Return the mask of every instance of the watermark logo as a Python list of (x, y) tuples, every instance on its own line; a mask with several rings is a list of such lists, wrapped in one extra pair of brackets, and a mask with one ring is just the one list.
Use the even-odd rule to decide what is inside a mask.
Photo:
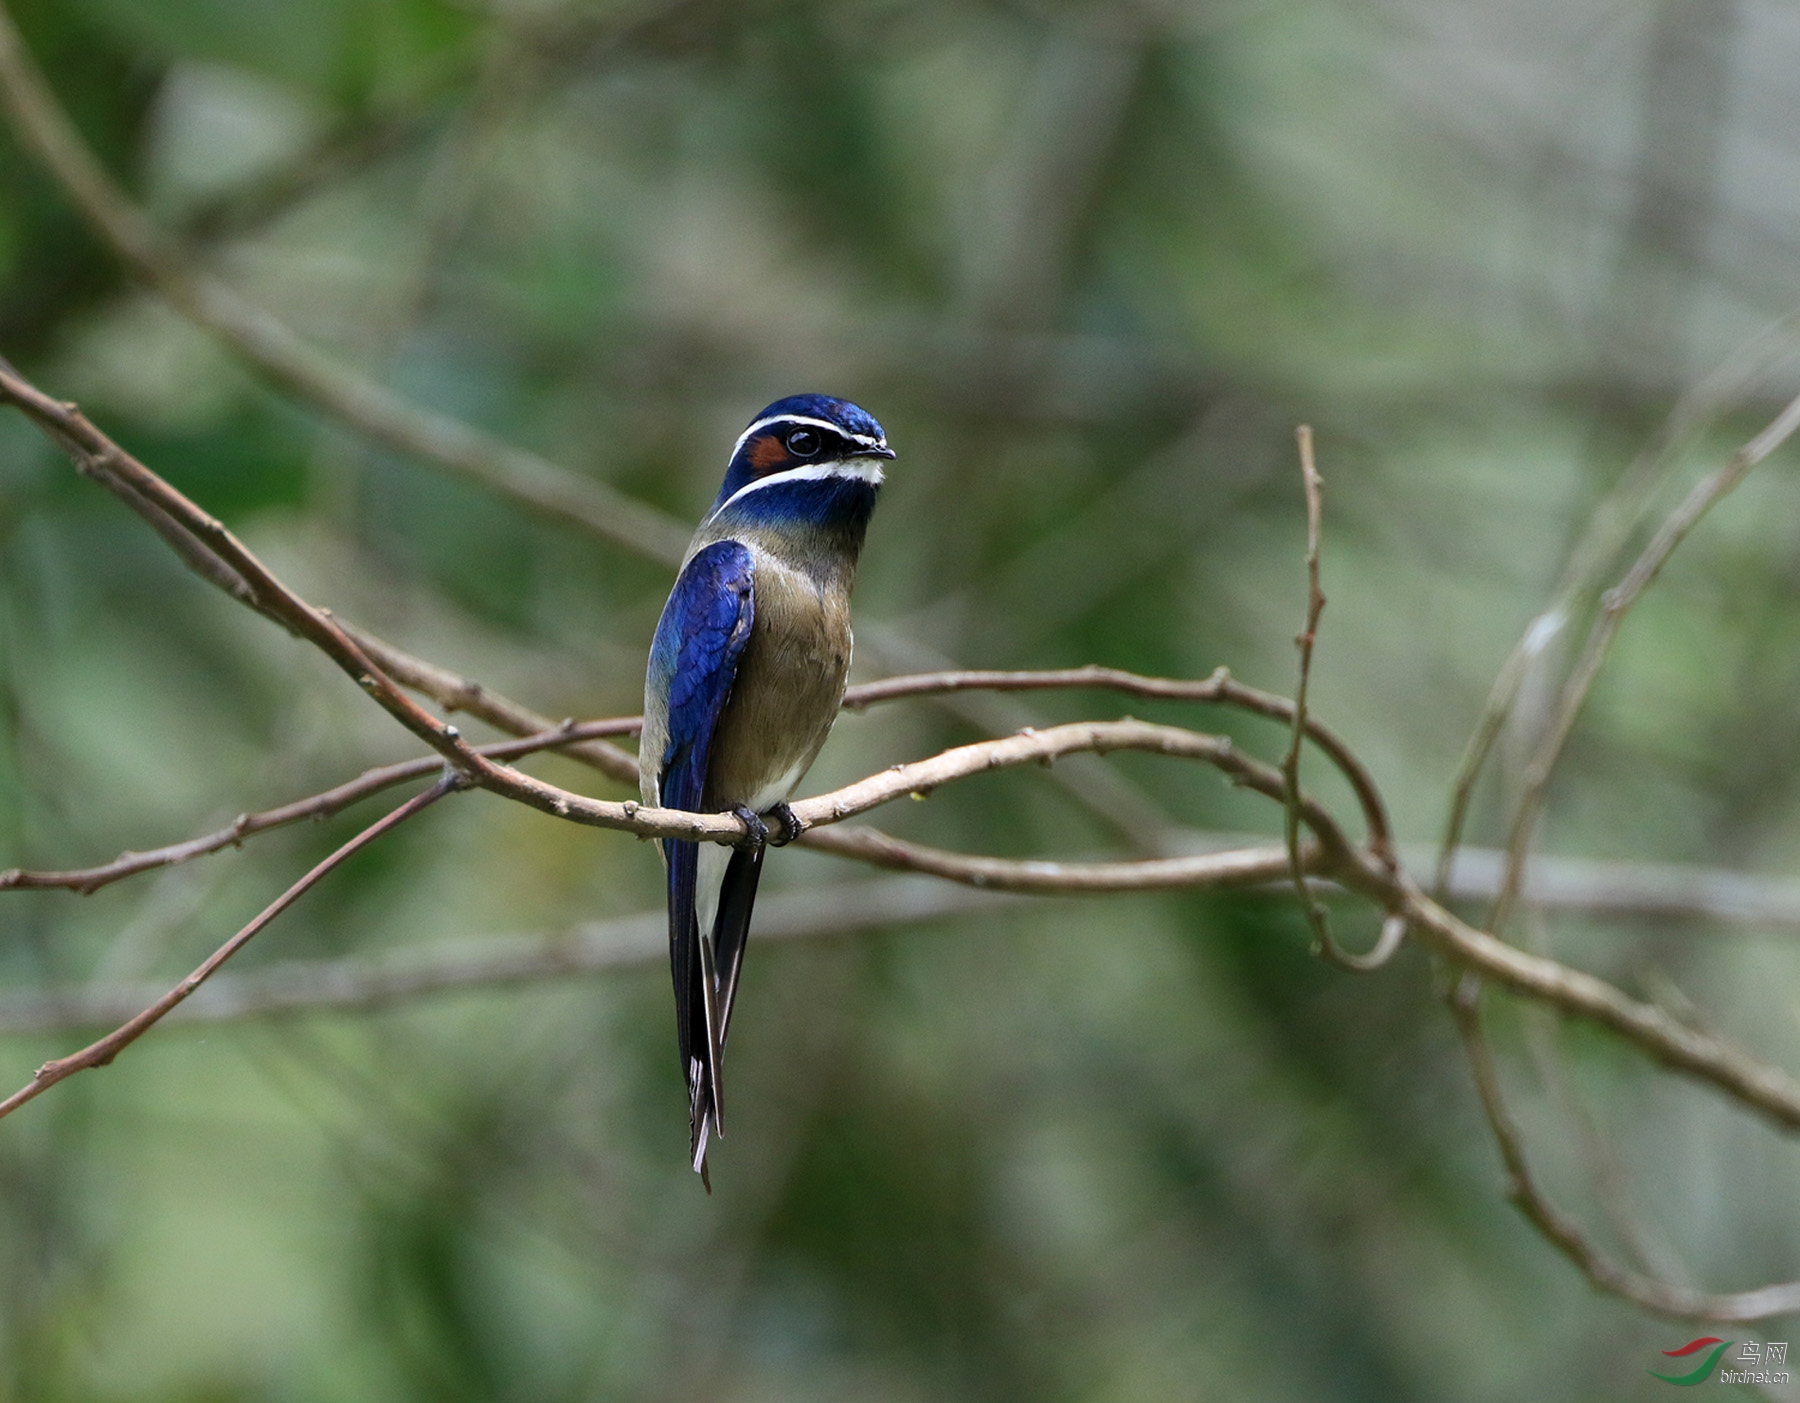
[[(1719, 1381), (1725, 1383), (1785, 1384), (1791, 1380), (1786, 1368), (1774, 1367), (1786, 1364), (1788, 1342), (1747, 1341), (1740, 1345), (1734, 1368), (1731, 1360), (1720, 1370)], [(1686, 1359), (1704, 1355), (1696, 1367), (1685, 1374), (1670, 1374), (1649, 1370), (1652, 1376), (1672, 1384), (1685, 1387), (1696, 1386), (1707, 1381), (1733, 1343), (1716, 1337), (1700, 1337), (1679, 1348), (1663, 1352), (1665, 1357)]]

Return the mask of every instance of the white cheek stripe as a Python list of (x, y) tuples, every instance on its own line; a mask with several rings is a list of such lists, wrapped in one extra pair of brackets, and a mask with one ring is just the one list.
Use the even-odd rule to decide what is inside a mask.
[(818, 418), (800, 415), (780, 414), (758, 420), (749, 426), (735, 443), (731, 458), (735, 458), (749, 438), (761, 430), (777, 423), (792, 423), (820, 428), (864, 446), (871, 447), (886, 446), (873, 437), (849, 432), (840, 425)]
[(876, 488), (884, 481), (884, 473), (878, 462), (872, 459), (851, 459), (787, 469), (753, 481), (739, 489), (704, 520), (703, 525), (712, 521), (743, 498), (762, 489), (799, 482), (844, 478), (859, 479)]

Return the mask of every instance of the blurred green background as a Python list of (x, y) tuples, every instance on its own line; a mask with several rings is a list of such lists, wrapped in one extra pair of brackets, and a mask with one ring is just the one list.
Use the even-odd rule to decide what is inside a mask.
[[(1547, 597), (1587, 515), (1687, 387), (1800, 301), (1800, 18), (1769, 0), (988, 3), (921, 0), (18, 0), (11, 8), (56, 90), (111, 170), (208, 268), (382, 382), (693, 520), (747, 416), (777, 395), (819, 389), (869, 407), (899, 449), (858, 586), (865, 678), (936, 656), (987, 668), (1104, 664), (1290, 689), (1305, 586), (1294, 424), (1314, 424), (1327, 484), (1326, 611), (1312, 702), (1370, 761), (1410, 842), (1438, 835), (1451, 774), (1496, 668)], [(0, 1400), (1528, 1400), (1660, 1397), (1644, 1370), (1696, 1332), (1598, 1296), (1514, 1214), (1423, 956), (1359, 981), (1315, 962), (1291, 897), (1174, 895), (1011, 906), (751, 950), (731, 1055), (732, 1121), (707, 1198), (689, 1171), (666, 971), (659, 964), (340, 1013), (168, 1028), (0, 1124)], [(126, 275), (11, 138), (0, 134), (0, 350), (228, 522), (310, 599), (554, 716), (631, 713), (670, 571), (385, 450), (276, 392)], [(0, 866), (69, 867), (177, 839), (415, 752), (324, 659), (197, 583), (143, 527), (11, 415), (0, 417)], [(1791, 873), (1800, 832), (1800, 486), (1779, 457), (1714, 513), (1630, 622), (1552, 792), (1545, 851)], [(1495, 1031), (1549, 1184), (1607, 1239), (1583, 1125), (1613, 1139), (1653, 1264), (1719, 1290), (1800, 1273), (1797, 1159), (1775, 1135), (1598, 1034), (1538, 1024), (1501, 1001)], [(442, 805), (335, 874), (242, 956), (242, 969), (561, 931), (658, 905), (653, 851), (476, 795)], [(0, 978), (8, 991), (177, 976), (379, 808), (98, 892), (0, 895)], [(978, 852), (1085, 855), (1178, 845), (1195, 830), (1277, 832), (1278, 815), (1199, 770), (1131, 758), (971, 782), (875, 818), (899, 834)], [(1797, 1063), (1793, 930), (1560, 917), (1519, 926), (1544, 948)], [(1274, 727), (1071, 694), (961, 715), (917, 703), (844, 718), (807, 791), (1025, 721), (1133, 713), (1218, 728), (1275, 759)], [(1778, 331), (1727, 412), (1670, 469), (1667, 502), (1794, 392), (1793, 348)], [(795, 850), (770, 860), (767, 897), (868, 875)], [(0, 1040), (6, 1080), (78, 1044), (72, 1032)], [(1475, 840), (1500, 833), (1506, 777), (1477, 803)], [(540, 774), (615, 796), (593, 772), (546, 758)], [(1338, 922), (1360, 944), (1371, 918), (1345, 904)]]

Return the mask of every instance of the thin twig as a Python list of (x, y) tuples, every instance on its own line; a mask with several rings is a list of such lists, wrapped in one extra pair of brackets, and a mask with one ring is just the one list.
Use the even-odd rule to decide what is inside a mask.
[[(1285, 877), (1290, 860), (1285, 846), (1263, 845), (1168, 858), (1097, 861), (1004, 858), (957, 853), (913, 843), (868, 826), (854, 825), (819, 832), (817, 846), (828, 853), (889, 869), (923, 874), (980, 889), (1024, 894), (1069, 896), (1167, 889), (1230, 889), (1261, 886)], [(1318, 846), (1302, 844), (1302, 862), (1309, 868), (1323, 866)]]
[(1739, 1292), (1718, 1294), (1693, 1291), (1628, 1268), (1601, 1251), (1575, 1221), (1546, 1197), (1530, 1166), (1521, 1133), (1505, 1102), (1480, 1014), (1478, 985), (1472, 982), (1453, 991), (1449, 1001), (1473, 1074), (1478, 1096), (1507, 1174), (1506, 1195), (1540, 1234), (1568, 1258), (1596, 1288), (1623, 1297), (1651, 1312), (1673, 1318), (1745, 1323), (1800, 1312), (1800, 1282), (1781, 1283)]
[(1314, 898), (1307, 882), (1301, 854), (1300, 765), (1304, 742), (1311, 664), (1318, 626), (1326, 601), (1320, 581), (1320, 546), (1322, 511), (1322, 482), (1316, 470), (1310, 425), (1300, 425), (1296, 431), (1306, 508), (1306, 535), (1305, 562), (1309, 595), (1302, 632), (1295, 639), (1299, 657), (1298, 679), (1294, 699), (1290, 742), (1281, 766), (1283, 781), (1284, 838), (1291, 880), (1314, 939), (1315, 952), (1341, 967), (1356, 969), (1338, 950), (1330, 932), (1328, 911)]
[(1320, 579), (1320, 551), (1322, 528), (1322, 480), (1316, 468), (1311, 427), (1303, 424), (1296, 431), (1306, 509), (1306, 561), (1308, 600), (1303, 629), (1295, 640), (1299, 655), (1298, 680), (1292, 706), (1291, 740), (1281, 766), (1283, 782), (1284, 838), (1291, 881), (1314, 939), (1315, 952), (1332, 965), (1351, 973), (1371, 973), (1383, 967), (1398, 950), (1406, 933), (1405, 919), (1390, 911), (1384, 919), (1377, 942), (1368, 952), (1357, 954), (1340, 948), (1332, 935), (1329, 913), (1310, 890), (1302, 851), (1300, 768), (1308, 717), (1307, 706), (1312, 660), (1318, 626), (1326, 601)]
[(105, 1066), (199, 988), (213, 973), (322, 878), (356, 852), (448, 794), (466, 785), (466, 779), (448, 768), (438, 782), (359, 833), (317, 865), (215, 951), (182, 981), (106, 1036), (75, 1053), (43, 1064), (30, 1082), (0, 1103), (0, 1119), (55, 1085), (84, 1070)]

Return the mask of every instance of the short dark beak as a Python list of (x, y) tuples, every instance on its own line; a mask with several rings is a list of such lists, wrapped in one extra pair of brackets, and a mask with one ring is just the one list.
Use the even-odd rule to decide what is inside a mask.
[(892, 460), (897, 457), (896, 453), (885, 445), (878, 447), (872, 447), (860, 448), (851, 454), (852, 457), (871, 457)]

